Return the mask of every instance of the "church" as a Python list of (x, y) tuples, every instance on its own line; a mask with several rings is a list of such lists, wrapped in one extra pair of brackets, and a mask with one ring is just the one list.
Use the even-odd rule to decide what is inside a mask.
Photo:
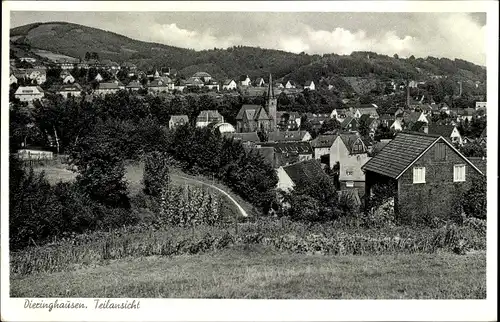
[(236, 117), (236, 131), (240, 133), (262, 131), (268, 132), (275, 131), (277, 122), (276, 120), (277, 108), (277, 99), (274, 94), (274, 90), (272, 82), (272, 77), (270, 74), (269, 79), (267, 97), (265, 107), (258, 105), (252, 105), (246, 104), (242, 106)]

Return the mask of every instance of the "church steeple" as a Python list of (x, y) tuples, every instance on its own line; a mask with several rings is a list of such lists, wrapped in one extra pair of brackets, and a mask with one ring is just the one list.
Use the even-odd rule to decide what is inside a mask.
[(273, 75), (269, 74), (269, 78), (268, 91), (268, 101), (269, 99), (273, 99), (275, 98), (274, 93), (274, 88), (272, 82), (272, 76)]
[(271, 131), (275, 130), (278, 123), (276, 119), (277, 115), (277, 100), (275, 97), (274, 92), (274, 88), (272, 82), (272, 76), (270, 73), (269, 78), (268, 93), (267, 97), (267, 101), (266, 103), (268, 112), (271, 119)]

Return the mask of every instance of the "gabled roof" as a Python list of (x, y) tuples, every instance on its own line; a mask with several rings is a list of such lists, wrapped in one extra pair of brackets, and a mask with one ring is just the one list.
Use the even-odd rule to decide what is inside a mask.
[(433, 124), (429, 124), (428, 127), (428, 133), (442, 136), (445, 138), (450, 138), (450, 137), (452, 133), (455, 128), (455, 126), (451, 125), (443, 125)]
[(294, 183), (304, 185), (316, 183), (323, 178), (327, 178), (326, 174), (323, 170), (320, 163), (315, 159), (312, 159), (300, 162), (289, 165), (283, 167), (283, 169)]
[(378, 116), (378, 111), (377, 113), (376, 107), (370, 106), (361, 106), (363, 107), (359, 107), (358, 110), (362, 115), (364, 114), (368, 114), (374, 116)]
[[(410, 131), (419, 132), (423, 131), (424, 127), (428, 124), (427, 123), (419, 121), (416, 121), (411, 127)], [(431, 133), (430, 130), (429, 133)]]
[(343, 121), (341, 124), (342, 129), (343, 128), (345, 128), (351, 123), (353, 123), (354, 129), (355, 129), (357, 125), (357, 121), (354, 117), (350, 116), (347, 116)]
[(305, 86), (307, 87), (312, 86), (310, 85), (315, 83), (311, 80), (305, 82)]
[(453, 145), (441, 136), (412, 132), (402, 132), (397, 134), (395, 138), (391, 141), (374, 157), (362, 166), (363, 171), (370, 171), (384, 175), (392, 178), (397, 179), (414, 163), (437, 142), (444, 142), (482, 175), (482, 172), (469, 160), (453, 147)]
[(168, 84), (162, 80), (160, 79), (156, 79), (152, 81), (148, 84), (148, 87), (168, 87)]
[(197, 77), (191, 77), (186, 80), (186, 84), (193, 85), (201, 85), (205, 83)]
[(331, 135), (320, 135), (316, 138), (311, 141), (311, 146), (314, 148), (319, 148), (330, 147), (334, 144), (333, 143), (337, 137), (338, 136), (333, 134)]
[(413, 123), (417, 122), (420, 117), (422, 113), (423, 112), (411, 112), (403, 116), (403, 120), (408, 123)]
[(44, 92), (42, 88), (39, 86), (21, 86), (16, 90), (15, 94), (27, 94), (27, 92), (31, 92), (28, 94), (35, 94), (42, 93)]
[(99, 89), (120, 89), (117, 83), (111, 82), (107, 83), (99, 83)]
[(226, 79), (223, 83), (223, 85), (228, 85), (235, 80), (231, 79)]
[(313, 150), (309, 142), (300, 141), (298, 142), (270, 142), (260, 143), (261, 146), (269, 147), (273, 147), (276, 153), (300, 154), (313, 154)]
[(268, 141), (271, 142), (276, 142), (295, 141), (302, 141), (302, 139), (309, 133), (306, 131), (275, 131), (273, 132), (269, 132), (268, 135)]
[(81, 86), (77, 83), (73, 83), (75, 84), (66, 84), (62, 85), (59, 87), (59, 91), (66, 91), (81, 92), (82, 90)]
[[(259, 109), (256, 110), (254, 116), (254, 120), (269, 120), (271, 119), (264, 108), (265, 107), (260, 106)], [(248, 111), (247, 112), (248, 114)]]
[(260, 107), (259, 105), (255, 105), (245, 104), (246, 105), (242, 105), (236, 117), (236, 120), (242, 120), (245, 114), (247, 115), (247, 118), (251, 115), (247, 114), (247, 111), (253, 111), (251, 116), (249, 119), (253, 119), (253, 116), (256, 110)]
[(182, 120), (185, 122), (183, 123), (188, 123), (189, 118), (188, 117), (187, 115), (172, 115), (170, 119), (170, 121), (177, 122), (181, 121)]
[(260, 139), (257, 133), (257, 132), (237, 133), (233, 133), (225, 132), (227, 133), (222, 133), (222, 136), (229, 138), (233, 138), (234, 140), (238, 140), (244, 142), (260, 142)]
[(212, 119), (216, 119), (222, 118), (222, 115), (216, 110), (202, 110), (198, 116), (199, 119), (202, 120), (207, 119), (205, 118)]
[(354, 145), (357, 141), (361, 142), (363, 146), (363, 150), (361, 151), (356, 151), (355, 153), (366, 153), (367, 149), (365, 144), (362, 139), (355, 134), (349, 134), (343, 133), (339, 135), (341, 139), (347, 148), (350, 154), (352, 154), (353, 152)]
[(211, 77), (211, 75), (206, 72), (197, 72), (192, 76), (196, 78), (201, 77)]

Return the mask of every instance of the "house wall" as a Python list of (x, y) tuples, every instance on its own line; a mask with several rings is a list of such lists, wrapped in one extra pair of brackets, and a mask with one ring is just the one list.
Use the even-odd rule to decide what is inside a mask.
[(32, 94), (15, 94), (16, 99), (17, 98), (22, 102), (28, 102), (33, 101), (37, 99), (40, 99), (44, 97), (44, 93), (34, 93)]
[(277, 172), (278, 180), (277, 189), (280, 189), (284, 191), (288, 191), (293, 190), (294, 185), (295, 185), (291, 179), (283, 168), (284, 167), (280, 167), (275, 171)]
[(315, 148), (314, 151), (314, 158), (319, 160), (320, 158), (321, 160), (321, 156), (325, 155), (329, 155), (330, 153), (330, 148), (332, 147), (322, 147), (320, 148)]
[[(436, 160), (434, 156), (437, 149), (437, 143), (428, 151), (398, 179), (399, 189), (399, 204), (400, 218), (405, 222), (421, 222), (434, 217), (447, 218), (452, 214), (453, 206), (462, 189), (468, 189), (472, 178), (480, 175), (470, 165), (446, 144), (438, 142), (438, 144), (444, 144), (446, 159), (443, 161)], [(465, 164), (466, 167), (465, 182), (453, 182), (454, 164)], [(413, 184), (413, 168), (417, 166), (425, 166), (425, 183)]]

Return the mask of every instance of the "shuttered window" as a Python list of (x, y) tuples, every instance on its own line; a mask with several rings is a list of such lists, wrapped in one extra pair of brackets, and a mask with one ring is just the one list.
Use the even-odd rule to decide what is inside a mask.
[(459, 164), (461, 165), (454, 165), (454, 182), (464, 182), (465, 180), (465, 165), (463, 164)]
[(414, 167), (413, 170), (413, 183), (425, 183), (425, 167)]
[(446, 159), (446, 147), (444, 143), (437, 143), (435, 147), (435, 160), (438, 161), (445, 161)]

